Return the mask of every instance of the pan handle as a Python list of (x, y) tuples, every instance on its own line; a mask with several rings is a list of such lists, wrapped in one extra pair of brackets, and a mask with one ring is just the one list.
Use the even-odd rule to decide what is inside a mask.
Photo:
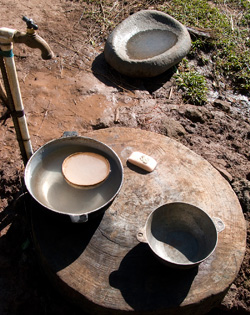
[(88, 214), (84, 214), (82, 215), (70, 215), (71, 222), (74, 223), (83, 223), (88, 221)]
[(78, 136), (78, 133), (75, 131), (65, 131), (63, 134), (62, 138), (71, 137)]
[(143, 243), (147, 243), (146, 236), (145, 238), (146, 232), (146, 228), (144, 227), (140, 229), (139, 230), (136, 236), (138, 241)]
[(225, 224), (224, 223), (220, 218), (216, 217), (212, 217), (212, 219), (215, 225), (216, 229), (218, 233), (222, 232), (225, 228)]

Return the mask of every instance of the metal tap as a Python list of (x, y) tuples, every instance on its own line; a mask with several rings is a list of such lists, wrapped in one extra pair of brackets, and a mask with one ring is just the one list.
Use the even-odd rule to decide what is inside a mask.
[(20, 32), (14, 29), (6, 28), (4, 27), (0, 28), (0, 67), (5, 87), (6, 94), (1, 85), (2, 98), (7, 99), (6, 103), (11, 114), (13, 120), (17, 138), (24, 164), (26, 164), (33, 153), (28, 127), (24, 110), (24, 108), (18, 79), (15, 64), (13, 50), (14, 43), (23, 43), (32, 48), (37, 48), (41, 50), (43, 60), (44, 59), (51, 59), (54, 55), (47, 42), (34, 32), (39, 28), (34, 24), (33, 20), (23, 17), (23, 19), (27, 25), (27, 32)]
[(42, 58), (46, 60), (50, 59), (54, 57), (54, 55), (51, 49), (48, 44), (43, 38), (36, 34), (36, 29), (37, 31), (38, 27), (34, 22), (32, 19), (28, 19), (28, 18), (24, 16), (22, 21), (25, 21), (27, 25), (27, 29), (26, 33), (22, 32), (16, 31), (13, 38), (13, 42), (16, 43), (23, 43), (27, 45), (28, 47), (32, 48), (36, 48), (40, 49), (42, 54), (41, 53)]

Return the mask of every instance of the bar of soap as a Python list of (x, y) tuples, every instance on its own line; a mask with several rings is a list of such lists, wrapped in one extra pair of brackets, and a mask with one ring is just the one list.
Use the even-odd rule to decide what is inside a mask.
[(151, 157), (147, 155), (140, 152), (134, 152), (129, 156), (128, 160), (130, 163), (135, 165), (149, 172), (152, 172), (155, 168), (157, 164), (157, 162)]

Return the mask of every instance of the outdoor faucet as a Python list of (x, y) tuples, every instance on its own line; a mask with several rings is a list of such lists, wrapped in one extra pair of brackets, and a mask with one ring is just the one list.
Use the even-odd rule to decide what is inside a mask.
[(23, 19), (27, 24), (27, 32), (20, 32), (14, 29), (3, 27), (0, 28), (0, 68), (5, 88), (5, 92), (0, 84), (0, 90), (4, 97), (4, 99), (7, 99), (6, 103), (13, 120), (17, 138), (24, 164), (26, 164), (33, 153), (31, 142), (22, 99), (14, 58), (13, 49), (13, 43), (23, 43), (32, 48), (37, 48), (41, 50), (42, 58), (47, 60), (53, 58), (54, 55), (46, 41), (39, 36), (35, 32), (38, 28), (36, 24), (34, 24), (33, 20), (23, 17)]
[(28, 19), (28, 18), (24, 16), (22, 21), (25, 21), (27, 25), (27, 32), (22, 32), (16, 31), (13, 38), (13, 42), (16, 43), (23, 43), (27, 45), (28, 47), (32, 48), (36, 48), (40, 49), (42, 54), (41, 55), (44, 60), (53, 59), (54, 55), (51, 49), (46, 41), (34, 32), (38, 29), (38, 26), (34, 23), (32, 19)]

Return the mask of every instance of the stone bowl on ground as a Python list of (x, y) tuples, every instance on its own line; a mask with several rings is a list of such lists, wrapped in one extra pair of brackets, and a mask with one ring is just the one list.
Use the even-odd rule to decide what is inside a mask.
[(117, 71), (125, 75), (133, 77), (154, 77), (164, 72), (182, 60), (184, 56), (188, 53), (191, 47), (191, 41), (190, 36), (185, 26), (170, 16), (162, 12), (154, 10), (142, 10), (132, 15), (119, 24), (109, 36), (105, 45), (104, 54), (106, 61)]

